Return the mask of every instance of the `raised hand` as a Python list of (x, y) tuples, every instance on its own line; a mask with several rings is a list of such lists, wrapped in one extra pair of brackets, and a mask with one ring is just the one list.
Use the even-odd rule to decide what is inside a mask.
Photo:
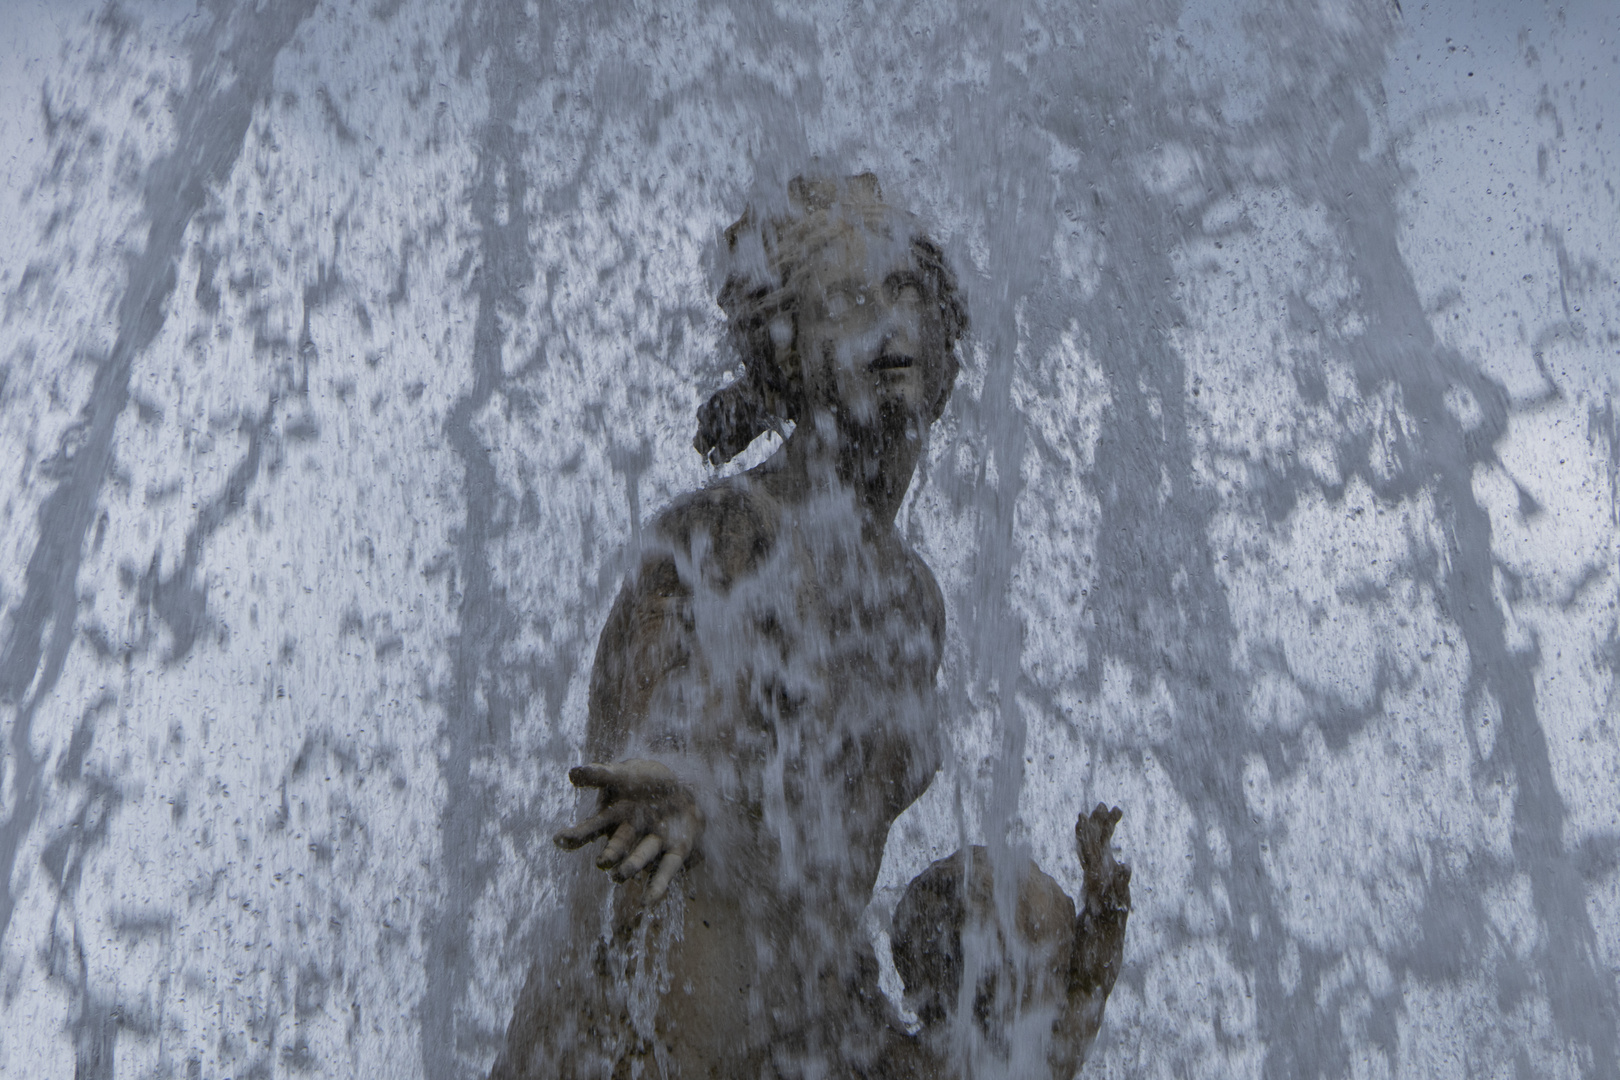
[(1075, 1046), (1082, 1047), (1088, 1043), (1101, 1020), (1101, 1009), (1118, 976), (1123, 956), (1124, 933), (1130, 910), (1130, 867), (1115, 860), (1111, 844), (1113, 832), (1123, 813), (1100, 802), (1090, 814), (1080, 814), (1076, 826), (1077, 847), (1084, 874), (1084, 885), (1076, 925), (1069, 980), (1071, 997), (1080, 1008), (1076, 1013)]
[(617, 881), (627, 880), (658, 859), (657, 866), (644, 898), (649, 906), (661, 900), (672, 880), (694, 850), (705, 824), (691, 792), (661, 763), (645, 760), (629, 760), (613, 764), (589, 764), (570, 769), (569, 780), (577, 787), (600, 788), (601, 795), (596, 814), (557, 833), (553, 840), (564, 850), (574, 850), (611, 831), (611, 837), (597, 859), (597, 867), (611, 872)]
[(1089, 815), (1080, 814), (1076, 826), (1077, 846), (1084, 874), (1084, 906), (1094, 916), (1109, 912), (1129, 912), (1131, 867), (1115, 861), (1111, 841), (1115, 827), (1122, 817), (1122, 810), (1116, 807), (1111, 810), (1100, 802)]

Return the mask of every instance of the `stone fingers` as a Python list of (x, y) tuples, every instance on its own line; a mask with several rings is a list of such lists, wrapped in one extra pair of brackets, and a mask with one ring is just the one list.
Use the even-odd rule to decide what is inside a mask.
[(656, 903), (662, 899), (675, 875), (683, 866), (688, 852), (677, 848), (669, 851), (664, 855), (650, 884), (646, 896), (646, 902), (649, 906)]
[(1089, 815), (1082, 813), (1077, 820), (1075, 831), (1082, 862), (1087, 865), (1100, 863), (1108, 852), (1116, 825), (1122, 819), (1123, 811), (1117, 807), (1110, 809), (1100, 802)]
[[(663, 852), (648, 887), (644, 902), (649, 906), (657, 903), (662, 899), (674, 877), (683, 867), (694, 848), (697, 834), (701, 829), (701, 816), (694, 808), (674, 815), (660, 824), (658, 832), (648, 838), (660, 840), (660, 848), (650, 851), (647, 862), (657, 855), (659, 850)], [(627, 877), (641, 869), (639, 865), (632, 869), (621, 868), (622, 877)], [(643, 850), (649, 846), (644, 841)]]
[(624, 821), (617, 829), (597, 860), (598, 869), (611, 870), (623, 857), (640, 833), (632, 821)]
[(1111, 910), (1118, 911), (1129, 911), (1131, 907), (1131, 898), (1129, 885), (1131, 878), (1131, 866), (1119, 864), (1103, 892), (1103, 898)]
[(1083, 866), (1093, 866), (1099, 854), (1097, 811), (1088, 814), (1083, 812), (1078, 816), (1075, 828), (1077, 845)]
[(570, 782), (577, 787), (588, 787), (601, 788), (611, 786), (618, 782), (619, 776), (614, 766), (596, 763), (572, 767), (568, 774)]
[(610, 764), (594, 762), (570, 768), (568, 775), (573, 786), (605, 789), (611, 796), (638, 798), (665, 798), (681, 789), (679, 782), (666, 766), (656, 761), (633, 759)]
[(607, 832), (612, 833), (595, 862), (600, 869), (610, 871), (615, 881), (625, 881), (656, 863), (644, 902), (651, 904), (661, 899), (695, 847), (704, 827), (704, 816), (691, 794), (661, 762), (632, 759), (612, 764), (590, 763), (570, 769), (568, 776), (574, 786), (601, 789), (603, 805), (595, 815), (556, 834), (555, 843), (566, 850), (574, 849)]
[(555, 834), (554, 841), (557, 845), (565, 850), (573, 850), (582, 846), (625, 819), (630, 807), (620, 804), (608, 808), (577, 824), (564, 829)]
[(635, 875), (653, 860), (665, 847), (665, 840), (655, 832), (647, 835), (613, 872), (616, 880), (623, 881)]

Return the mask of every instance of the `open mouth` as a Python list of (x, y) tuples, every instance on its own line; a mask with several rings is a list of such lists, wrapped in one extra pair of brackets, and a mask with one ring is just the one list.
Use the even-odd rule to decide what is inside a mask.
[(883, 353), (869, 363), (869, 371), (881, 371), (907, 369), (915, 364), (914, 358), (906, 355)]

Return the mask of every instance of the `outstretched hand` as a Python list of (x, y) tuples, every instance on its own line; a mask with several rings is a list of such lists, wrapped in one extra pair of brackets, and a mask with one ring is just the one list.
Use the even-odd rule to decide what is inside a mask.
[(644, 898), (648, 906), (658, 902), (695, 847), (704, 827), (703, 816), (689, 790), (664, 764), (646, 760), (629, 760), (613, 764), (589, 764), (570, 769), (569, 780), (577, 787), (600, 788), (601, 795), (596, 814), (555, 834), (555, 843), (564, 850), (574, 850), (611, 831), (611, 837), (596, 861), (599, 868), (610, 871), (618, 882), (630, 878), (658, 859), (657, 866)]
[(1094, 916), (1115, 912), (1129, 912), (1131, 867), (1115, 860), (1111, 843), (1113, 832), (1122, 815), (1120, 808), (1110, 809), (1102, 802), (1088, 815), (1080, 814), (1075, 828), (1080, 860), (1084, 874), (1084, 905)]

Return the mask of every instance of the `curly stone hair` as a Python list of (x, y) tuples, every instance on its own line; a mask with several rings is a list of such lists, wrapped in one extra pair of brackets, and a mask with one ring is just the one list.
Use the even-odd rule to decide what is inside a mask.
[(944, 409), (958, 369), (953, 347), (969, 326), (966, 309), (941, 248), (922, 232), (914, 216), (884, 204), (876, 176), (868, 172), (840, 180), (795, 178), (789, 185), (790, 213), (761, 222), (750, 209), (725, 232), (732, 264), (740, 264), (740, 250), (756, 238), (765, 253), (766, 274), (735, 269), (722, 288), (717, 301), (728, 317), (730, 335), (743, 361), (743, 375), (713, 395), (698, 411), (698, 430), (693, 447), (713, 465), (723, 464), (743, 451), (757, 436), (798, 418), (804, 403), (798, 356), (783, 337), (783, 318), (795, 319), (800, 296), (799, 274), (817, 251), (847, 229), (858, 226), (882, 235), (910, 232), (910, 249), (929, 299), (937, 305), (943, 331), (947, 374), (937, 399), (930, 403), (929, 420), (937, 419)]

